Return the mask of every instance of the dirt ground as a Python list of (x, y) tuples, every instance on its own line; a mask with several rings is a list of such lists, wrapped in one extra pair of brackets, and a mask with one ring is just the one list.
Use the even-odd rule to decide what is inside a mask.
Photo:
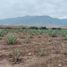
[[(17, 38), (18, 36), (17, 43), (14, 45), (8, 45), (6, 41), (6, 36), (1, 39), (3, 40), (0, 40), (0, 67), (67, 67), (67, 40), (63, 40), (65, 39), (62, 37), (49, 37), (49, 36), (44, 34), (40, 35), (37, 35), (29, 36), (29, 34), (18, 33)], [(20, 63), (12, 64), (13, 63), (9, 61), (9, 56), (11, 52), (12, 51), (14, 50), (12, 49), (19, 49), (23, 52), (21, 52), (22, 61)]]

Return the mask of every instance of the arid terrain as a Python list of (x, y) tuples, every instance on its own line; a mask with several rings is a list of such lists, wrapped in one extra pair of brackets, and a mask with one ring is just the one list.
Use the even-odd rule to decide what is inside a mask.
[[(58, 31), (54, 30), (50, 32), (47, 33), (47, 29), (45, 30), (46, 29), (41, 30), (43, 29), (39, 30), (37, 29), (33, 29), (29, 30), (31, 29), (27, 29), (23, 28), (25, 29), (0, 29), (1, 33), (0, 42), (0, 67), (67, 67), (67, 36), (63, 36), (65, 35), (63, 34), (62, 33), (67, 33), (65, 29), (65, 31), (58, 34), (57, 33), (57, 32), (62, 30), (59, 29)], [(11, 43), (11, 41), (9, 41), (8, 36), (10, 34), (12, 33), (14, 36), (15, 34), (16, 40), (14, 39), (13, 41), (15, 40), (15, 42)], [(1, 36), (4, 30), (5, 32), (3, 36)], [(53, 33), (51, 32), (56, 31)], [(66, 35), (67, 35), (67, 34), (64, 34)]]

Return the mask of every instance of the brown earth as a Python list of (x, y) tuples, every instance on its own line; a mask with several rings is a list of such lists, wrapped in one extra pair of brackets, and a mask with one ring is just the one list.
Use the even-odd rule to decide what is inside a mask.
[[(18, 36), (17, 43), (13, 45), (8, 45), (6, 41), (6, 36), (1, 39), (3, 40), (0, 40), (0, 67), (67, 67), (67, 40), (63, 40), (65, 39), (62, 37), (49, 37), (49, 36), (44, 34), (40, 35), (34, 35), (30, 36), (29, 34), (19, 33), (18, 32), (17, 38)], [(21, 53), (22, 61), (19, 63), (14, 64), (8, 60), (10, 59), (9, 56), (14, 49), (20, 49), (21, 51)]]

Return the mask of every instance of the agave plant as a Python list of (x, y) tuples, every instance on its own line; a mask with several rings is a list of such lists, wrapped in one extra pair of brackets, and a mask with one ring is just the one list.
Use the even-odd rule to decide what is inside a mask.
[(15, 44), (17, 39), (16, 35), (11, 33), (9, 35), (8, 33), (7, 40), (8, 44)]

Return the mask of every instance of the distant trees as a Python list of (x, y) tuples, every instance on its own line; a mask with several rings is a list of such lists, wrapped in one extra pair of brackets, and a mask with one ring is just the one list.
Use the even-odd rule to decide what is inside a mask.
[(40, 29), (49, 29), (46, 27), (40, 27)]
[(28, 28), (30, 29), (40, 29), (38, 27), (32, 26), (30, 27)]
[(33, 26), (29, 27), (29, 29), (49, 29), (46, 27), (38, 27)]
[(54, 27), (50, 29), (54, 30), (61, 30), (61, 28), (60, 28), (59, 28)]

